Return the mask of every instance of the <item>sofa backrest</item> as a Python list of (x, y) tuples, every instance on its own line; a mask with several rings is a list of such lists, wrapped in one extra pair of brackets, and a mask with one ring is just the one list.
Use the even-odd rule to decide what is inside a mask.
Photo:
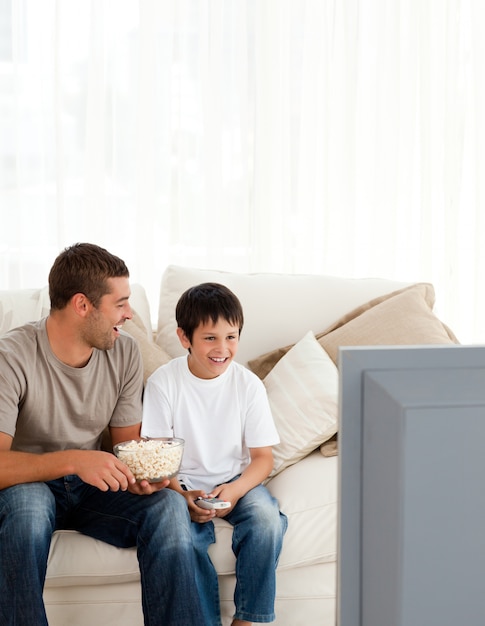
[(172, 357), (185, 354), (176, 335), (175, 307), (179, 297), (187, 288), (203, 282), (216, 282), (224, 284), (238, 296), (244, 309), (245, 323), (241, 337), (237, 360), (243, 364), (269, 351), (298, 341), (310, 330), (317, 334), (324, 330), (346, 313), (374, 298), (402, 288), (411, 283), (379, 278), (353, 279), (321, 275), (264, 273), (243, 274), (170, 265), (166, 269), (161, 280), (159, 309), (156, 333), (156, 343)]
[[(47, 315), (50, 308), (50, 300), (47, 286), (39, 289), (22, 289), (0, 290), (0, 335), (15, 327), (31, 321), (35, 321)], [(150, 309), (144, 286), (132, 282), (130, 304), (141, 318), (146, 329), (148, 338), (152, 339), (152, 325), (150, 317)]]

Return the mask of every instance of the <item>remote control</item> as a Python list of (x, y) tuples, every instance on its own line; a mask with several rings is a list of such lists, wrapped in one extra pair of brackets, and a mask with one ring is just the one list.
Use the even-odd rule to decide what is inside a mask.
[(216, 498), (206, 498), (199, 497), (195, 501), (198, 506), (205, 509), (225, 509), (230, 507), (232, 503)]

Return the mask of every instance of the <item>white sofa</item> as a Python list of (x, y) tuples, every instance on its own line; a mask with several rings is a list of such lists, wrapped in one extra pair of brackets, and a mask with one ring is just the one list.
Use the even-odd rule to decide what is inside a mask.
[[(336, 446), (338, 378), (336, 365), (339, 345), (456, 343), (453, 333), (433, 314), (434, 294), (431, 284), (412, 285), (384, 279), (349, 279), (317, 275), (238, 274), (169, 266), (162, 276), (158, 320), (151, 320), (145, 291), (140, 284), (133, 284), (131, 304), (137, 316), (124, 328), (138, 339), (144, 360), (146, 377), (157, 366), (183, 352), (175, 335), (174, 305), (183, 290), (199, 282), (214, 281), (224, 283), (239, 296), (246, 314), (239, 350), (239, 361), (250, 366), (264, 379), (281, 428), (282, 450), (276, 455), (279, 472), (266, 483), (290, 521), (277, 571), (276, 625), (281, 626), (333, 626), (336, 620), (337, 466)], [(44, 597), (51, 626), (135, 626), (143, 624), (141, 608), (139, 575), (135, 549), (119, 549), (71, 531), (55, 533), (50, 552)], [(48, 291), (44, 289), (0, 291), (0, 332), (48, 313)], [(217, 520), (217, 542), (210, 550), (219, 574), (221, 602), (224, 625), (230, 624), (233, 609), (234, 561), (230, 546), (231, 528), (224, 520)], [(291, 344), (300, 345), (300, 350), (287, 351)], [(277, 368), (273, 363), (284, 354)]]

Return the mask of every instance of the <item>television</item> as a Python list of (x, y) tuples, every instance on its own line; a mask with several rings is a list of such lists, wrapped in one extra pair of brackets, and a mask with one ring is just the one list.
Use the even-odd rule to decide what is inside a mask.
[(485, 346), (341, 347), (339, 355), (340, 387), (337, 625), (345, 626), (485, 626)]

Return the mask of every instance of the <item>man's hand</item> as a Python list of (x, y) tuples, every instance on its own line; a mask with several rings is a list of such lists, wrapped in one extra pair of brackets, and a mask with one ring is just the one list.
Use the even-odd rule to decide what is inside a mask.
[(127, 466), (114, 455), (108, 452), (79, 450), (71, 451), (72, 457), (73, 469), (72, 473), (78, 475), (84, 482), (96, 487), (102, 491), (125, 491), (136, 482), (134, 476)]
[(95, 456), (89, 460), (89, 466), (83, 457), (90, 453), (86, 451), (78, 451), (82, 453), (79, 456), (80, 465), (78, 471), (75, 472), (82, 480), (98, 488), (103, 491), (116, 491), (120, 490), (124, 491), (128, 490), (132, 493), (139, 495), (149, 495), (164, 488), (169, 484), (169, 480), (151, 483), (146, 480), (137, 482), (128, 466), (114, 455), (110, 453), (97, 451), (93, 452)]

